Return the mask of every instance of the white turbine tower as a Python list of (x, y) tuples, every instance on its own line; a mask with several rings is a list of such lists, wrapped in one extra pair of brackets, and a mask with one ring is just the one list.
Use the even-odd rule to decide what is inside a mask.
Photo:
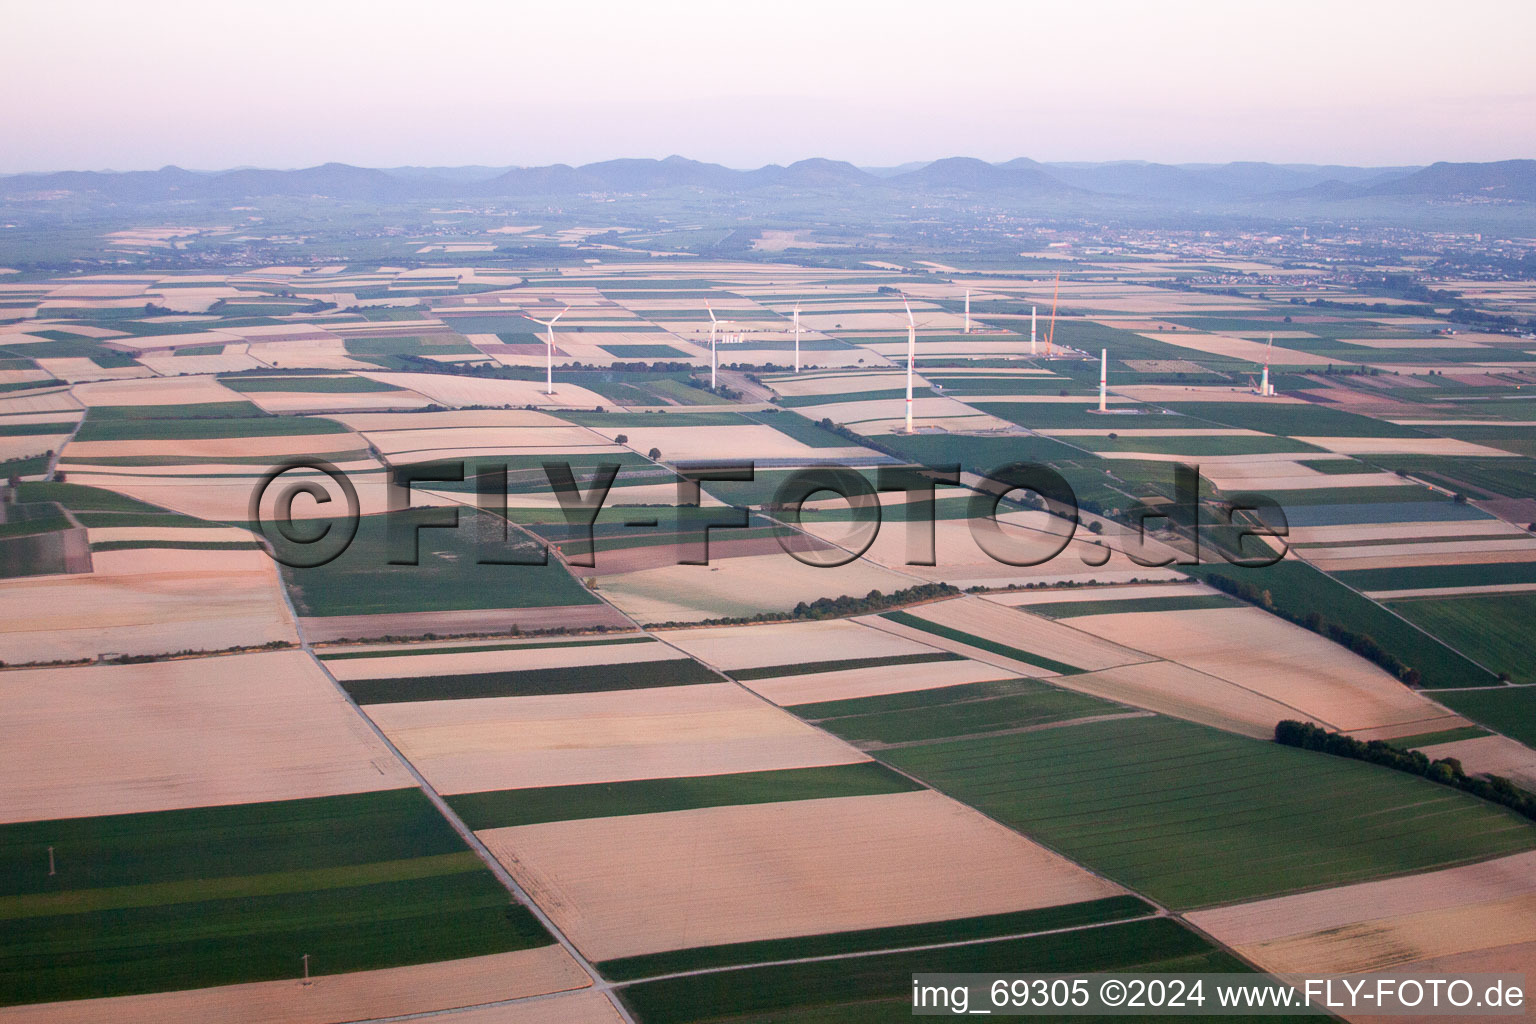
[(1101, 349), (1101, 373), (1099, 387), (1099, 412), (1103, 413), (1107, 411), (1107, 349)]
[(971, 294), (970, 289), (967, 289), (965, 295), (965, 316), (964, 333), (968, 334), (971, 333), (972, 328), (970, 310), (970, 298)]
[(711, 358), (711, 390), (715, 389), (717, 385), (717, 368), (716, 345), (717, 331), (719, 327), (719, 323), (707, 299), (705, 304), (711, 320), (710, 342)]
[(1266, 349), (1266, 353), (1259, 392), (1261, 396), (1268, 397), (1273, 395), (1269, 377), (1270, 351), (1272, 347), (1273, 339), (1273, 335), (1271, 332)]
[(906, 410), (905, 415), (906, 431), (909, 435), (914, 432), (913, 423), (913, 386), (915, 359), (915, 334), (916, 328), (915, 321), (906, 296), (902, 292), (902, 298), (909, 324), (908, 335), (908, 352), (906, 382)]
[(1037, 307), (1032, 305), (1031, 310), (1031, 334), (1030, 339), (1031, 349), (1031, 356), (1037, 355), (1036, 341), (1037, 335), (1037, 321), (1036, 319)]
[(800, 305), (798, 301), (794, 306), (793, 315), (794, 331), (795, 335), (794, 350), (794, 365), (795, 373), (799, 373), (801, 369), (800, 354), (800, 343), (801, 329), (799, 316), (800, 310)]
[(523, 314), (526, 319), (546, 327), (547, 340), (546, 394), (550, 395), (554, 394), (552, 374), (554, 339), (553, 324), (571, 308), (567, 306), (548, 321), (542, 321), (526, 313)]

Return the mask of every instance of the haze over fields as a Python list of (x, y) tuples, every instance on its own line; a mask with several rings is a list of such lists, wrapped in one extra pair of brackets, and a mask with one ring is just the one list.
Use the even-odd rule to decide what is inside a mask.
[(69, 3), (9, 10), (0, 199), (0, 1021), (344, 1024), (423, 1017), (449, 1024), (868, 1024), (912, 1018), (915, 972), (1230, 974), (1268, 985), (1280, 974), (1536, 975), (1536, 432), (1536, 173), (1527, 4), (1288, 6), (699, 5), (276, 5), (262, 8)]

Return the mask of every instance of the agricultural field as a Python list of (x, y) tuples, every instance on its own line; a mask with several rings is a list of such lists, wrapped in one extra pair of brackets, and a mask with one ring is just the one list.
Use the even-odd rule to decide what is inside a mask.
[[(567, 209), (446, 208), (405, 233), (345, 234), (368, 217), (347, 208), (278, 242), (265, 227), (126, 225), (95, 237), (125, 268), (0, 275), (0, 661), (0, 1019), (340, 1022), (425, 1015), (473, 1024), (889, 1021), (909, 1017), (913, 971), (1526, 970), (1536, 824), (1518, 795), (1536, 786), (1526, 635), (1536, 592), (1529, 342), (1429, 310), (1413, 311), (1307, 254), (1240, 259), (1214, 243), (1173, 235), (1132, 251), (1026, 231), (998, 252), (928, 251), (918, 235), (754, 226), (699, 209), (612, 227), (611, 212), (573, 192)], [(1284, 719), (1459, 762), (1467, 786), (1272, 741)], [(1055, 515), (1004, 468), (1024, 462), (1060, 475), (1077, 508)], [(1279, 505), (1235, 522), (1285, 523), (1282, 535), (1239, 543), (1224, 524), (1255, 493)], [(253, 502), (266, 473), (303, 458), (329, 463), (356, 488), (356, 517), (322, 469), (299, 466)], [(836, 465), (876, 502), (789, 485)], [(1512, 315), (1530, 296), (1471, 280), (1463, 287)], [(269, 257), (226, 267), (210, 254), (238, 238)], [(907, 300), (917, 348), (907, 430)], [(1200, 467), (1194, 497), (1177, 490), (1183, 463)], [(1282, 557), (1261, 569), (1228, 560), (1258, 550)], [(310, 238), (333, 239), (339, 256), (311, 260)], [(335, 556), (310, 566), (300, 556), (340, 538)], [(911, 465), (938, 477), (930, 507)]]

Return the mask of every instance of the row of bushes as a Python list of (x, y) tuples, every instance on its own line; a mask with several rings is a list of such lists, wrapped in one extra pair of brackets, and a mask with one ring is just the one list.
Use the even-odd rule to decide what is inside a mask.
[(1362, 741), (1344, 734), (1326, 730), (1315, 724), (1283, 719), (1275, 727), (1275, 741), (1281, 744), (1369, 762), (1417, 775), (1438, 783), (1451, 786), (1507, 808), (1536, 821), (1536, 796), (1518, 788), (1507, 779), (1496, 775), (1468, 776), (1457, 759), (1448, 757), (1433, 761), (1420, 751), (1400, 749), (1383, 740)]
[(819, 598), (811, 602), (801, 602), (788, 612), (763, 612), (750, 616), (721, 617), (695, 621), (670, 621), (645, 624), (643, 628), (652, 629), (748, 624), (802, 620), (817, 620), (870, 614), (895, 608), (961, 594), (960, 588), (944, 583), (930, 583), (902, 589), (889, 594), (874, 589), (863, 597), (845, 595), (834, 598)]
[(1251, 584), (1213, 573), (1204, 579), (1205, 583), (1243, 601), (1253, 604), (1324, 637), (1375, 663), (1409, 686), (1418, 686), (1421, 682), (1420, 672), (1405, 663), (1368, 634), (1356, 632), (1313, 611), (1304, 616), (1299, 616), (1277, 608), (1269, 592)]

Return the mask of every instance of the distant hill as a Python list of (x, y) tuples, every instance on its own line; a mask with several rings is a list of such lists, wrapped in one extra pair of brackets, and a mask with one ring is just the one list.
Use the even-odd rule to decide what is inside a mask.
[(1536, 160), (1508, 160), (1490, 163), (1455, 163), (1439, 162), (1409, 175), (1363, 187), (1362, 194), (1373, 196), (1411, 196), (1438, 199), (1488, 198), (1536, 202)]
[(1174, 165), (1139, 161), (1092, 163), (1042, 163), (1023, 157), (999, 163), (959, 156), (893, 168), (862, 169), (847, 162), (818, 158), (742, 171), (675, 155), (662, 159), (614, 159), (574, 167), (564, 164), (533, 167), (403, 167), (377, 169), (334, 163), (293, 170), (243, 168), (217, 172), (192, 171), (170, 165), (152, 172), (73, 171), (0, 177), (0, 194), (15, 199), (38, 194), (69, 193), (121, 203), (149, 203), (176, 200), (232, 201), (275, 196), (387, 203), (501, 198), (574, 197), (586, 194), (661, 195), (680, 190), (720, 194), (783, 193), (959, 194), (1052, 202), (1163, 203), (1178, 208), (1215, 203), (1234, 210), (1255, 203), (1272, 204), (1475, 201), (1483, 198), (1536, 203), (1536, 160), (1513, 160), (1490, 163), (1437, 163), (1428, 167), (1363, 167), (1246, 162)]

